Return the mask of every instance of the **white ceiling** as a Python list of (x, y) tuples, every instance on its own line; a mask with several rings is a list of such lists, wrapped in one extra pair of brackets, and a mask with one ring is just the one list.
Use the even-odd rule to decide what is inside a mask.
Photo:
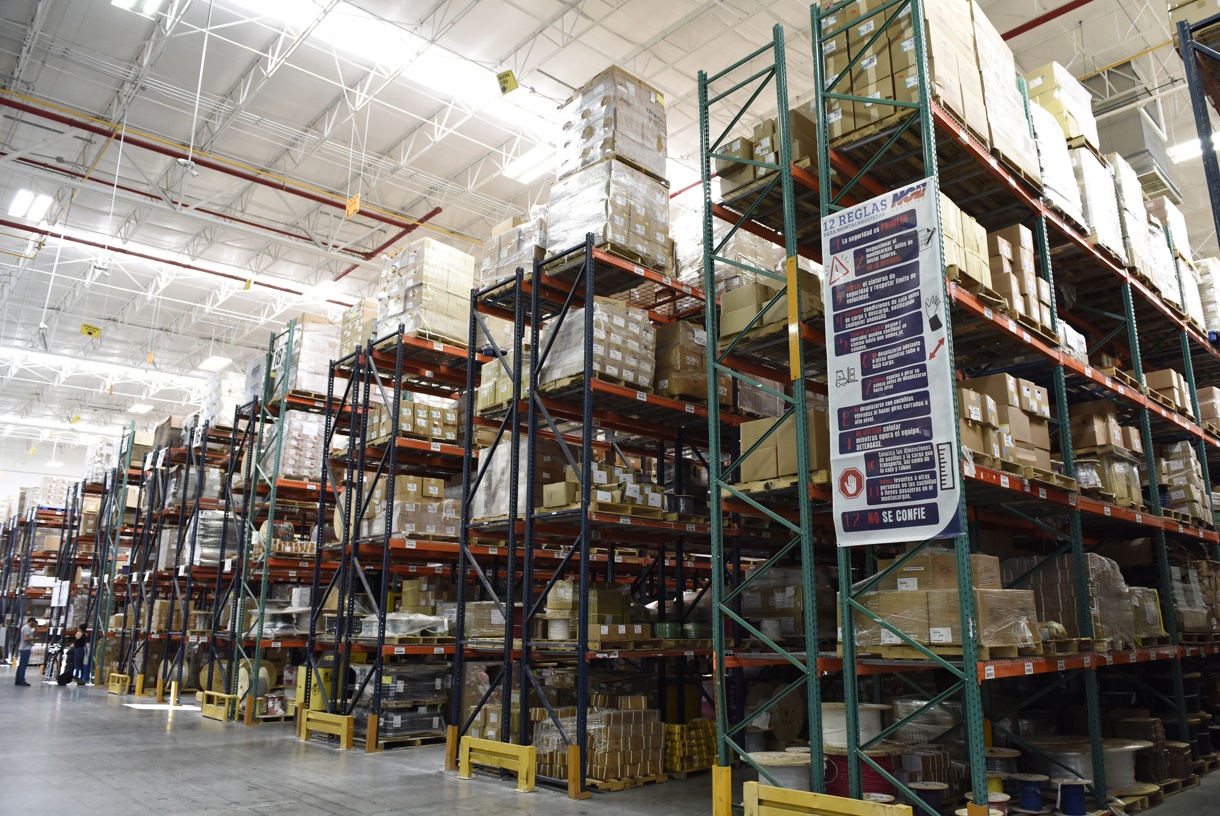
[[(506, 163), (554, 137), (560, 103), (578, 86), (608, 65), (619, 64), (664, 92), (670, 133), (670, 179), (675, 190), (698, 179), (697, 71), (717, 71), (768, 41), (775, 23), (785, 25), (791, 103), (809, 98), (812, 88), (809, 4), (792, 0), (418, 0), (165, 0), (155, 21), (116, 7), (107, 0), (6, 0), (0, 14), (0, 102), (23, 102), (77, 121), (90, 119), (98, 133), (0, 106), (0, 153), (21, 152), (21, 161), (0, 159), (0, 221), (21, 223), (6, 211), (20, 188), (53, 195), (47, 237), (0, 225), (0, 427), (62, 424), (79, 415), (91, 427), (154, 423), (198, 395), (201, 361), (215, 354), (233, 358), (235, 370), (266, 345), (269, 332), (299, 311), (332, 311), (376, 291), (377, 250), (436, 207), (443, 210), (412, 236), (436, 236), (476, 254), (493, 225), (546, 199), (550, 176), (526, 186), (501, 174)], [(1170, 39), (1162, 4), (1132, 0), (1096, 0), (1009, 42), (1026, 71), (1056, 58), (1080, 77)], [(1173, 168), (1196, 243), (1215, 247), (1211, 214), (1197, 161)], [(1182, 67), (1170, 46), (1137, 59), (1135, 69), (1150, 86), (1170, 90)], [(191, 146), (200, 161), (193, 176), (169, 156), (103, 134), (124, 121), (132, 140)], [(1002, 32), (1046, 12), (1047, 2), (982, 2)], [(1186, 93), (1172, 92), (1161, 100), (1171, 144), (1194, 137)], [(342, 201), (356, 193), (385, 220), (343, 216)], [(501, 98), (495, 72), (512, 69), (523, 88)], [(209, 156), (238, 173), (266, 173), (263, 185), (201, 165)], [(36, 349), (60, 358), (25, 359), (6, 349)], [(120, 364), (126, 373), (92, 370), (89, 360)], [(79, 334), (82, 322), (103, 327), (100, 341)], [(154, 406), (146, 415), (124, 413), (138, 402)]]

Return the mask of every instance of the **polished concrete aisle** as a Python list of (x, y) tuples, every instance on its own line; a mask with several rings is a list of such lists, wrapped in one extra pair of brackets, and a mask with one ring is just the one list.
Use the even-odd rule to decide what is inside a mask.
[[(515, 794), (512, 784), (486, 778), (462, 781), (441, 769), (442, 747), (395, 750), (372, 756), (297, 742), (289, 724), (250, 728), (204, 720), (197, 711), (132, 708), (102, 689), (44, 685), (32, 670), (29, 689), (14, 687), (11, 668), (0, 669), (0, 814), (117, 816), (235, 814), (254, 816), (315, 816), (319, 814), (399, 815), (405, 812), (444, 816), (461, 813), (492, 814), (627, 816), (703, 816), (710, 813), (710, 780), (706, 777), (684, 782), (675, 781), (575, 802), (545, 787), (531, 794)], [(1220, 815), (1220, 773), (1215, 773), (1195, 789), (1171, 797), (1149, 816)]]
[(703, 778), (602, 795), (579, 803), (545, 787), (531, 794), (516, 794), (512, 784), (487, 778), (464, 781), (442, 770), (443, 746), (386, 751), (378, 755), (340, 752), (327, 746), (304, 744), (294, 738), (291, 724), (248, 727), (204, 720), (197, 711), (135, 710), (102, 689), (42, 684), (31, 666), (29, 688), (14, 687), (11, 667), (0, 670), (0, 814), (115, 816), (237, 814), (253, 816), (315, 816), (319, 814), (477, 814), (507, 813), (546, 816), (563, 814), (701, 816), (710, 812), (710, 780)]

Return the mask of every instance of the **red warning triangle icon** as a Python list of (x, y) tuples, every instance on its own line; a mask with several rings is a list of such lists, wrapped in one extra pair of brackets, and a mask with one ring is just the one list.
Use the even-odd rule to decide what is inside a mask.
[(830, 272), (830, 284), (833, 285), (851, 272), (841, 258), (836, 256), (833, 261)]

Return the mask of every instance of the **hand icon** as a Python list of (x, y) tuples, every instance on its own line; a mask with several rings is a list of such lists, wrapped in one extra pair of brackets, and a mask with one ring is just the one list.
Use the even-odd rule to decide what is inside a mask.
[(928, 318), (929, 326), (932, 331), (939, 331), (943, 326), (941, 310), (941, 298), (939, 294), (933, 294), (926, 299), (924, 307)]

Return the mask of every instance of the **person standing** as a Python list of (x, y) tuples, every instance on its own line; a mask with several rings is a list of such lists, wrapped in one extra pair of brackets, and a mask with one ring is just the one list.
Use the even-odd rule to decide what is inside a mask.
[(20, 686), (31, 686), (25, 679), (25, 672), (29, 663), (34, 643), (36, 622), (35, 618), (30, 617), (20, 630), (19, 637), (19, 660), (15, 685)]
[(75, 681), (77, 685), (85, 685), (87, 681), (85, 671), (85, 658), (88, 648), (88, 639), (85, 627), (81, 624), (77, 629), (72, 643)]

